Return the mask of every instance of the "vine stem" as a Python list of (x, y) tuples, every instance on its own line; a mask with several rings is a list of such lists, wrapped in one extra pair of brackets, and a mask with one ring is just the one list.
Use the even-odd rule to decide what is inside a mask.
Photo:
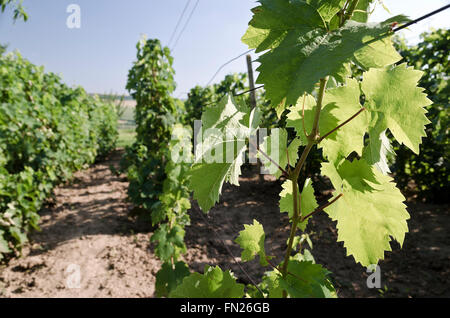
[(259, 146), (254, 144), (251, 140), (249, 140), (249, 144), (250, 142), (254, 148), (255, 147), (258, 151), (259, 152), (267, 159), (272, 163), (287, 177), (289, 176), (288, 172), (284, 169), (277, 163), (268, 155), (263, 151), (261, 150)]
[(335, 198), (331, 201), (316, 209), (314, 211), (303, 217), (302, 217), (300, 222), (302, 222), (306, 220), (310, 217), (317, 213), (321, 212), (322, 211), (326, 208), (334, 203), (344, 195), (341, 193)]
[[(288, 265), (290, 256), (292, 249), (296, 231), (298, 224), (301, 219), (301, 213), (300, 208), (298, 205), (298, 180), (301, 170), (304, 165), (309, 154), (314, 145), (316, 144), (319, 137), (319, 123), (323, 100), (328, 77), (320, 79), (320, 84), (318, 100), (312, 131), (308, 139), (308, 143), (301, 156), (291, 177), (293, 185), (293, 202), (294, 212), (288, 245), (284, 259), (283, 265), (281, 271), (283, 277), (286, 277), (288, 270)], [(287, 292), (283, 290), (283, 298), (287, 298)]]
[(353, 0), (350, 4), (344, 15), (343, 20), (340, 26), (342, 27), (347, 20), (351, 19), (356, 8), (358, 4), (359, 0)]

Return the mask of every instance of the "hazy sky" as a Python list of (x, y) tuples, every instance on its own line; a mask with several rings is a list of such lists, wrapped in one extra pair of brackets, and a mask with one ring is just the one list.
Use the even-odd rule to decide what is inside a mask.
[[(159, 38), (166, 46), (187, 0), (23, 0), (30, 17), (28, 22), (17, 21), (13, 23), (10, 11), (0, 15), (0, 43), (9, 43), (9, 50), (19, 50), (26, 58), (39, 65), (44, 65), (46, 70), (61, 74), (65, 82), (71, 85), (83, 85), (88, 92), (105, 93), (109, 92), (124, 93), (128, 70), (131, 66), (136, 54), (136, 43), (142, 34), (147, 34), (149, 38)], [(205, 85), (219, 67), (228, 60), (248, 50), (240, 40), (246, 29), (251, 16), (250, 9), (257, 4), (252, 0), (200, 0), (189, 24), (185, 30), (173, 52), (177, 86), (174, 96), (181, 96), (196, 84)], [(441, 0), (384, 0), (393, 15), (404, 13), (411, 18), (417, 18), (450, 2)], [(419, 34), (429, 28), (450, 28), (450, 9), (404, 31), (405, 37), (415, 42)], [(66, 26), (67, 8), (72, 3), (80, 5), (81, 11), (81, 29), (70, 29)], [(228, 65), (214, 80), (218, 81), (228, 73), (233, 72), (246, 71), (245, 56)], [(380, 21), (391, 16), (379, 5), (370, 20)], [(196, 0), (192, 0), (180, 28), (195, 5)]]

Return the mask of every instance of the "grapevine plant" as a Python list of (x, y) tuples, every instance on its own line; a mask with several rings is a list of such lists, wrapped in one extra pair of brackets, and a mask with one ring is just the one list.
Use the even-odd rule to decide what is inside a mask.
[(39, 229), (39, 211), (51, 193), (55, 186), (70, 179), (73, 172), (81, 169), (94, 162), (96, 158), (103, 157), (114, 149), (118, 134), (117, 129), (117, 117), (113, 103), (104, 102), (97, 97), (92, 97), (81, 87), (72, 88), (63, 83), (61, 78), (55, 74), (44, 72), (44, 68), (33, 64), (18, 53), (4, 53), (0, 45), (0, 261), (16, 252), (20, 252), (21, 247), (28, 241), (27, 234), (34, 229)]
[[(175, 88), (175, 84), (173, 79), (174, 71), (172, 67), (173, 59), (168, 48), (162, 46), (159, 40), (142, 38), (137, 45), (137, 59), (129, 72), (127, 88), (136, 102), (135, 118), (137, 126), (137, 140), (127, 151), (122, 161), (122, 167), (127, 169), (130, 184), (128, 191), (129, 197), (135, 206), (133, 213), (145, 218), (149, 218), (154, 226), (158, 226), (150, 241), (156, 242), (155, 253), (163, 262), (162, 269), (156, 274), (156, 296), (167, 296), (169, 288), (180, 283), (180, 279), (189, 274), (188, 266), (178, 258), (187, 250), (184, 241), (185, 232), (184, 228), (190, 221), (187, 211), (190, 207), (189, 192), (187, 185), (187, 174), (192, 150), (188, 146), (182, 154), (183, 158), (173, 157), (172, 153), (179, 155), (177, 148), (183, 140), (187, 140), (189, 145), (192, 133), (189, 127), (184, 128), (180, 123), (184, 114), (176, 106), (176, 102), (171, 96)], [(178, 273), (179, 277), (171, 273)]]
[[(385, 251), (391, 251), (390, 241), (395, 240), (402, 246), (408, 228), (407, 221), (410, 217), (404, 203), (405, 199), (388, 174), (386, 157), (391, 148), (387, 134), (391, 134), (400, 143), (417, 153), (428, 122), (425, 107), (432, 103), (417, 84), (423, 73), (403, 64), (395, 64), (402, 59), (392, 44), (393, 26), (409, 21), (403, 16), (397, 16), (380, 23), (367, 23), (371, 0), (260, 0), (242, 40), (250, 47), (261, 53), (258, 82), (264, 85), (267, 98), (279, 115), (287, 113), (286, 128), (275, 128), (260, 146), (252, 144), (252, 137), (260, 127), (261, 111), (257, 108), (251, 109), (227, 95), (220, 103), (206, 109), (202, 115), (202, 142), (197, 145), (195, 161), (190, 170), (190, 187), (201, 209), (207, 213), (218, 201), (224, 181), (237, 185), (244, 152), (253, 146), (269, 172), (284, 181), (279, 203), (280, 212), (289, 214), (290, 233), (283, 261), (277, 264), (265, 249), (265, 234), (263, 226), (256, 220), (244, 227), (235, 240), (242, 248), (241, 261), (249, 261), (258, 256), (261, 265), (270, 268), (258, 286), (245, 286), (238, 283), (231, 272), (207, 266), (203, 274), (194, 273), (184, 278), (181, 283), (169, 292), (173, 297), (336, 297), (336, 292), (330, 281), (329, 271), (315, 262), (310, 253), (297, 251), (300, 232), (304, 231), (310, 219), (323, 210), (337, 225), (338, 241), (343, 242), (348, 255), (352, 255), (357, 263), (367, 267), (383, 259)], [(313, 181), (309, 179), (299, 184), (309, 154), (320, 149), (326, 161), (321, 164), (321, 174), (329, 178), (335, 190), (332, 198), (326, 204), (319, 206), (314, 195)], [(361, 78), (352, 76), (352, 64), (365, 70)], [(287, 145), (288, 129), (293, 129), (297, 136)]]

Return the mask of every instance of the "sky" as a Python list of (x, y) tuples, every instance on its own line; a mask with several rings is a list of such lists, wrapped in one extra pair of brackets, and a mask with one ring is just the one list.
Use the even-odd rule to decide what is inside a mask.
[[(136, 55), (136, 44), (142, 34), (146, 34), (148, 38), (158, 38), (167, 46), (178, 20), (188, 0), (24, 0), (24, 5), (29, 16), (27, 23), (20, 20), (13, 22), (11, 11), (0, 15), (0, 43), (7, 43), (9, 51), (18, 50), (22, 55), (35, 64), (44, 65), (46, 70), (59, 74), (68, 85), (82, 85), (89, 93), (109, 93), (124, 94), (128, 71), (131, 67)], [(196, 85), (205, 86), (220, 66), (248, 49), (240, 40), (245, 31), (252, 15), (250, 11), (257, 3), (253, 0), (199, 0), (191, 19), (174, 48), (175, 39), (170, 46), (174, 58), (175, 80), (178, 86), (173, 96), (183, 98), (190, 89)], [(392, 15), (404, 14), (414, 19), (449, 3), (449, 0), (384, 0)], [(402, 32), (411, 43), (417, 42), (419, 34), (431, 28), (450, 28), (450, 9), (417, 24)], [(228, 73), (246, 71), (245, 56), (226, 66), (215, 78), (213, 82), (218, 82)], [(77, 4), (80, 9), (80, 28), (68, 28), (66, 22), (71, 13), (66, 11), (70, 4)], [(392, 16), (378, 5), (371, 17), (371, 21), (381, 21)], [(197, 0), (191, 0), (178, 30), (182, 29)]]

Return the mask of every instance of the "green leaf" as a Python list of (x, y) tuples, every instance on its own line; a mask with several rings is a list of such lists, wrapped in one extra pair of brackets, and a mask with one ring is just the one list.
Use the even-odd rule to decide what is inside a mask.
[(275, 164), (260, 153), (258, 156), (268, 172), (278, 178), (283, 174), (279, 167), (285, 169), (289, 162), (290, 166), (295, 166), (298, 158), (298, 150), (301, 144), (301, 139), (295, 138), (287, 147), (288, 134), (285, 129), (276, 128), (271, 130), (271, 135), (265, 138), (263, 143), (261, 146), (261, 150), (273, 160), (277, 164)]
[(164, 263), (161, 268), (156, 275), (156, 280), (155, 287), (156, 297), (167, 297), (170, 293), (173, 290), (179, 285), (181, 284), (184, 278), (190, 275), (188, 265), (181, 261), (176, 263), (174, 269), (171, 263)]
[[(321, 112), (319, 126), (319, 134), (323, 136), (347, 120), (361, 110), (360, 100), (360, 90), (358, 82), (354, 79), (349, 79), (347, 85), (326, 90), (324, 101), (325, 106)], [(353, 152), (362, 155), (364, 144), (364, 136), (367, 130), (369, 119), (368, 113), (364, 112), (348, 123), (322, 141), (318, 147), (323, 149), (324, 156), (333, 162), (346, 157)], [(287, 126), (295, 128), (304, 145), (308, 142), (303, 131), (302, 111), (303, 103), (303, 97), (300, 97), (296, 105), (290, 108), (287, 117)], [(314, 120), (316, 110), (315, 99), (311, 96), (307, 94), (305, 105), (305, 128), (308, 134), (311, 132)]]
[(173, 228), (169, 228), (169, 224), (162, 224), (154, 233), (151, 238), (151, 242), (158, 242), (155, 251), (156, 255), (165, 262), (169, 260), (173, 257), (177, 259), (179, 250), (185, 250), (184, 238), (185, 232), (181, 226), (177, 225), (173, 226)]
[[(386, 34), (390, 29), (390, 22), (371, 24), (365, 24), (352, 21), (348, 21), (343, 28), (328, 32), (324, 26), (318, 22), (318, 12), (302, 1), (276, 0), (278, 1), (261, 1), (261, 6), (254, 9), (254, 16), (250, 23), (252, 38), (247, 33), (242, 40), (257, 51), (271, 49), (259, 58), (260, 65), (258, 69), (260, 73), (257, 82), (265, 85), (267, 99), (271, 100), (272, 105), (295, 104), (300, 96), (305, 93), (311, 93), (319, 79), (329, 75), (337, 77), (342, 73), (343, 65), (351, 61), (356, 61), (363, 66), (372, 65), (383, 66), (397, 62), (401, 57), (397, 54), (394, 58), (391, 52), (385, 52), (387, 44), (367, 43), (372, 39)], [(369, 44), (370, 47), (370, 57), (366, 50), (358, 52)], [(292, 21), (284, 16), (295, 17)]]
[(365, 266), (377, 264), (379, 260), (384, 258), (384, 251), (391, 251), (390, 242), (392, 237), (402, 245), (405, 234), (408, 230), (406, 220), (410, 218), (403, 203), (405, 199), (393, 182), (392, 178), (382, 174), (363, 159), (351, 162), (345, 161), (336, 168), (332, 163), (322, 163), (322, 174), (329, 177), (337, 193), (343, 193), (342, 197), (325, 210), (332, 220), (337, 221), (338, 241), (343, 241), (348, 255), (353, 255), (356, 261)]
[(336, 297), (336, 293), (334, 288), (327, 277), (331, 273), (321, 266), (310, 261), (299, 261), (290, 259), (288, 266), (288, 273), (284, 279), (279, 273), (274, 271), (270, 272), (263, 278), (263, 282), (269, 292), (269, 298), (282, 298), (282, 290), (286, 290), (289, 296), (293, 298), (327, 298)]
[(423, 92), (423, 88), (417, 87), (417, 84), (423, 73), (423, 72), (415, 70), (404, 63), (400, 65), (390, 68), (378, 69), (371, 69), (363, 75), (362, 89), (366, 97), (366, 102), (365, 106), (371, 113), (370, 127), (376, 127), (377, 131), (382, 131), (388, 128), (398, 142), (403, 144), (409, 148), (415, 153), (419, 154), (419, 147), (425, 134), (425, 125), (431, 122), (425, 117), (426, 111), (424, 107), (433, 104)]
[[(318, 206), (317, 202), (315, 197), (311, 179), (306, 179), (301, 195), (301, 214), (303, 217), (314, 211)], [(279, 203), (280, 207), (280, 212), (287, 212), (291, 221), (294, 215), (293, 200), (293, 186), (291, 180), (287, 180), (282, 185), (283, 189), (280, 195), (280, 199)], [(305, 230), (308, 222), (308, 220), (303, 221), (305, 222), (298, 223), (298, 226), (302, 232)]]
[(240, 168), (243, 163), (243, 155), (246, 150), (246, 139), (255, 132), (261, 118), (259, 110), (255, 109), (251, 111), (243, 106), (235, 102), (231, 96), (225, 96), (220, 103), (207, 109), (202, 116), (202, 128), (203, 140), (197, 145), (196, 154), (196, 161), (193, 165), (189, 173), (190, 179), (190, 188), (194, 193), (194, 197), (198, 202), (202, 210), (206, 212), (218, 202), (223, 183), (227, 181), (235, 185), (239, 185), (238, 179), (241, 172)]
[(319, 13), (323, 19), (324, 21), (329, 22), (343, 7), (346, 1), (347, 0), (307, 0), (306, 2), (308, 3), (315, 8), (316, 8)]
[(257, 53), (265, 50), (274, 48), (279, 45), (289, 32), (295, 31), (305, 33), (316, 28), (326, 28), (324, 21), (316, 9), (305, 2), (301, 1), (292, 2), (288, 0), (260, 0), (261, 6), (251, 9), (254, 14), (252, 19), (249, 23), (249, 28), (241, 40), (251, 48), (255, 48)]
[(372, 128), (369, 132), (369, 138), (368, 145), (364, 148), (363, 157), (370, 165), (374, 165), (379, 171), (385, 175), (391, 172), (388, 163), (388, 156), (395, 154), (389, 139), (386, 135), (386, 130), (379, 132), (376, 128)]
[[(295, 129), (297, 135), (300, 139), (302, 145), (308, 145), (308, 140), (305, 134), (310, 134), (313, 126), (314, 117), (316, 104), (316, 100), (312, 95), (306, 94), (298, 99), (296, 105), (290, 107), (287, 116), (286, 126)], [(304, 127), (303, 124), (302, 115), (303, 109), (305, 114)]]
[(239, 244), (243, 250), (241, 256), (242, 261), (249, 261), (254, 259), (255, 255), (259, 255), (260, 259), (260, 263), (263, 267), (269, 265), (266, 259), (265, 246), (264, 248), (265, 239), (265, 233), (262, 225), (258, 221), (254, 220), (252, 225), (244, 225), (244, 230), (240, 232), (238, 238), (234, 241)]
[(11, 251), (8, 245), (8, 242), (4, 239), (3, 234), (4, 236), (4, 231), (0, 230), (0, 260), (1, 258), (1, 253), (10, 253)]
[(370, 4), (375, 0), (359, 0), (354, 13), (352, 17), (352, 20), (363, 23), (365, 23), (368, 21), (370, 9)]
[[(324, 126), (320, 131), (322, 135), (330, 131), (350, 118), (361, 110), (360, 99), (360, 90), (358, 82), (354, 79), (349, 79), (346, 86), (336, 88), (327, 90), (324, 98), (325, 108), (321, 116), (320, 126)], [(363, 112), (321, 142), (319, 146), (323, 149), (323, 155), (331, 161), (335, 161), (341, 157), (345, 158), (354, 151), (361, 156), (364, 145), (364, 136), (367, 130), (368, 122), (369, 121), (367, 113)]]
[(16, 240), (18, 245), (21, 246), (27, 242), (28, 240), (26, 234), (22, 232), (21, 231), (19, 228), (15, 227), (10, 227), (9, 231), (12, 237)]
[(214, 268), (207, 265), (205, 267), (204, 274), (194, 273), (184, 279), (181, 285), (178, 286), (174, 291), (170, 293), (169, 297), (174, 298), (241, 298), (244, 294), (244, 284), (238, 284), (230, 271), (223, 272), (218, 266)]
[(314, 264), (308, 261), (302, 262), (291, 260), (288, 266), (288, 274), (285, 279), (280, 278), (280, 286), (287, 291), (290, 297), (297, 298), (327, 298), (336, 297), (336, 293), (327, 276), (331, 273), (318, 264)]

